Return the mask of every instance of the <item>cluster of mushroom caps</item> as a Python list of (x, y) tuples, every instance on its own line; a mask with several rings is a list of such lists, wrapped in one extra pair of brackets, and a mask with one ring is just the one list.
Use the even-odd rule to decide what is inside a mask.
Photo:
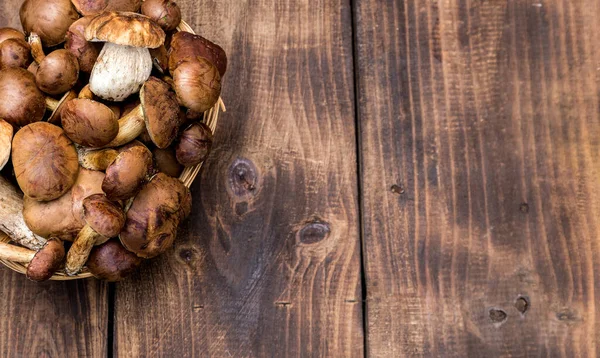
[[(0, 258), (28, 263), (28, 278), (38, 281), (48, 280), (58, 269), (75, 276), (85, 267), (96, 277), (110, 281), (119, 280), (135, 269), (143, 259), (156, 257), (173, 245), (180, 223), (191, 213), (191, 196), (189, 190), (178, 178), (185, 167), (198, 165), (208, 156), (212, 143), (212, 132), (202, 121), (202, 115), (219, 101), (222, 77), (226, 70), (227, 60), (222, 48), (198, 35), (176, 30), (181, 21), (181, 12), (177, 4), (168, 0), (25, 0), (19, 13), (25, 34), (12, 28), (0, 29), (0, 168), (11, 173), (23, 194), (21, 218), (7, 217), (8, 211), (0, 207), (0, 228), (25, 247), (0, 245)], [(24, 222), (32, 234), (24, 234), (2, 221), (8, 222)], [(13, 195), (5, 180), (0, 178), (0, 195)], [(35, 237), (34, 241), (22, 239), (17, 236)], [(72, 242), (67, 251), (63, 241)]]

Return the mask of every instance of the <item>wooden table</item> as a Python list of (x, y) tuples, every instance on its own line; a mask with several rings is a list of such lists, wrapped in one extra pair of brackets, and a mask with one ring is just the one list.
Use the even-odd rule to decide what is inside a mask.
[[(231, 58), (223, 94), (228, 110), (219, 125), (215, 149), (193, 189), (195, 209), (174, 248), (160, 259), (146, 263), (137, 275), (115, 286), (93, 281), (34, 284), (6, 269), (0, 270), (0, 356), (5, 357), (247, 357), (363, 357), (443, 356), (448, 357), (543, 356), (586, 357), (599, 353), (600, 307), (596, 309), (600, 262), (600, 97), (600, 3), (596, 0), (316, 0), (237, 0), (203, 1), (181, 0), (184, 16), (199, 33), (223, 45)], [(18, 26), (18, 0), (1, 2), (1, 24)]]

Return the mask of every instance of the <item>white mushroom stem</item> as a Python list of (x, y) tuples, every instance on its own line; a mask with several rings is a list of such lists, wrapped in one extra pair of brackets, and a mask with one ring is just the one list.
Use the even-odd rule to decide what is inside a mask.
[(27, 227), (22, 214), (23, 208), (23, 200), (22, 195), (15, 189), (13, 185), (0, 176), (0, 230), (10, 236), (12, 240), (21, 245), (36, 251), (42, 248), (47, 240), (36, 235)]
[(133, 110), (125, 116), (119, 119), (119, 131), (117, 136), (115, 139), (105, 146), (105, 148), (109, 148), (118, 147), (122, 146), (132, 141), (142, 134), (145, 128), (145, 122), (142, 107), (142, 105), (139, 105)]
[(10, 158), (11, 152), (11, 146), (13, 135), (13, 129), (12, 125), (5, 121), (0, 118), (0, 171), (7, 164)]
[[(36, 251), (28, 250), (30, 249), (20, 247), (6, 243), (0, 241), (0, 259), (16, 262), (23, 263), (27, 263), (31, 261), (34, 257), (36, 255)], [(5, 234), (1, 233), (0, 232), (0, 236)]]
[(88, 148), (77, 146), (79, 162), (83, 168), (91, 170), (104, 171), (108, 168), (109, 165), (112, 164), (119, 154), (117, 150), (113, 149), (108, 149), (92, 150)]
[(150, 76), (152, 69), (152, 58), (148, 49), (143, 48), (119, 45), (111, 43), (106, 43), (103, 48), (92, 70), (89, 83), (91, 91), (100, 98), (111, 101), (120, 102), (128, 98), (129, 96), (138, 92), (143, 84)]
[(77, 236), (67, 254), (65, 270), (68, 275), (76, 275), (80, 271), (87, 261), (92, 249), (96, 245), (100, 245), (106, 242), (109, 239), (95, 232), (89, 225), (86, 225)]

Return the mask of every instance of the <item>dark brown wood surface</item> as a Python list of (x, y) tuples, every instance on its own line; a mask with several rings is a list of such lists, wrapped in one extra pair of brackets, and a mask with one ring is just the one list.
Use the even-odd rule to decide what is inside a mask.
[(534, 356), (591, 357), (599, 353), (598, 303), (600, 256), (599, 226), (599, 138), (600, 4), (597, 0), (392, 1), (358, 0), (354, 3), (358, 73), (362, 203), (367, 299), (367, 353), (373, 357), (461, 357)]

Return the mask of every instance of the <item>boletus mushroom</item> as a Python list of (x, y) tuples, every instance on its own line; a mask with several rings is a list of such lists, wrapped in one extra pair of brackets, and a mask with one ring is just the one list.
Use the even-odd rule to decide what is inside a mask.
[(45, 102), (46, 100), (46, 106), (47, 110), (51, 111), (51, 115), (49, 117), (47, 121), (53, 124), (61, 124), (61, 118), (62, 110), (67, 103), (73, 99), (77, 98), (77, 93), (71, 90), (63, 95), (59, 101), (51, 97), (46, 97)]
[(2, 27), (4, 28), (0, 28), (0, 43), (1, 43), (8, 39), (18, 39), (25, 40), (25, 35), (20, 31), (16, 29), (9, 27)]
[(113, 163), (119, 154), (118, 150), (111, 148), (99, 149), (95, 149), (87, 148), (79, 146), (77, 149), (78, 153), (79, 161), (81, 167), (91, 170), (100, 171), (105, 171), (109, 165)]
[(38, 282), (49, 280), (52, 276), (60, 267), (63, 262), (65, 255), (64, 245), (61, 241), (55, 238), (51, 238), (46, 243), (38, 252), (6, 243), (0, 242), (0, 259), (9, 260), (15, 262), (28, 263), (26, 275), (28, 279)]
[(70, 90), (77, 82), (79, 75), (79, 62), (76, 56), (64, 49), (56, 50), (45, 56), (40, 38), (36, 33), (31, 33), (29, 37), (29, 42), (32, 49), (32, 55), (39, 66), (35, 74), (37, 87), (44, 92), (52, 95), (56, 95), (64, 93)]
[(115, 282), (123, 280), (137, 269), (143, 260), (131, 252), (125, 249), (118, 240), (110, 240), (103, 244), (93, 248), (86, 264), (87, 268), (96, 278), (110, 282)]
[(94, 148), (99, 148), (111, 142), (117, 135), (119, 131), (119, 123), (113, 111), (102, 103), (87, 99), (74, 99), (66, 103), (62, 111), (62, 125), (64, 130), (68, 137), (76, 143), (83, 146)]
[(179, 31), (172, 36), (169, 52), (169, 69), (172, 74), (180, 64), (187, 61), (193, 61), (199, 57), (205, 58), (217, 67), (221, 77), (223, 77), (227, 69), (227, 57), (225, 51), (218, 45), (199, 35), (184, 31)]
[(184, 186), (182, 182), (163, 173), (157, 173), (150, 182), (145, 185), (135, 198), (127, 213), (125, 225), (119, 237), (124, 247), (138, 256), (144, 258), (152, 258), (162, 253), (171, 247), (177, 235), (177, 231), (180, 224), (191, 212), (191, 195), (188, 188)]
[(101, 50), (102, 45), (98, 43), (88, 42), (85, 38), (84, 32), (86, 27), (87, 27), (93, 18), (92, 16), (85, 16), (76, 21), (70, 26), (66, 35), (65, 49), (77, 57), (81, 71), (87, 73), (91, 72)]
[(8, 68), (0, 71), (0, 117), (17, 128), (35, 122), (42, 121), (46, 109), (45, 98), (41, 91), (36, 86), (34, 76), (26, 70), (21, 68)]
[(203, 162), (209, 156), (213, 141), (213, 135), (209, 127), (203, 123), (195, 123), (182, 132), (176, 147), (176, 158), (179, 163), (185, 166), (194, 166)]
[(147, 180), (152, 166), (152, 154), (144, 145), (136, 141), (129, 144), (119, 149), (119, 154), (111, 164), (106, 168), (106, 175), (102, 185), (102, 190), (105, 192), (108, 199), (113, 201), (126, 200), (134, 196), (140, 189)]
[(221, 78), (217, 68), (207, 59), (202, 57), (198, 57), (194, 60), (190, 60), (180, 63), (172, 73), (174, 86), (173, 86), (180, 104), (188, 108), (198, 112), (205, 112), (214, 106), (219, 99), (221, 91)]
[(72, 0), (73, 4), (77, 8), (78, 12), (85, 16), (92, 15), (97, 15), (105, 11), (114, 11), (137, 12), (140, 8), (141, 4), (141, 0)]
[(64, 42), (66, 33), (71, 24), (80, 17), (70, 0), (25, 0), (20, 9), (20, 19), (24, 30), (28, 34), (33, 32), (39, 34), (45, 47), (52, 47)]
[(164, 149), (156, 148), (153, 151), (154, 164), (154, 168), (158, 171), (177, 178), (183, 173), (184, 167), (177, 161), (176, 157), (175, 148), (169, 147)]
[(78, 162), (77, 152), (72, 142), (65, 134), (61, 128), (46, 122), (36, 122), (24, 127), (15, 134), (12, 146), (12, 161), (17, 181), (24, 194), (35, 200), (42, 201), (49, 201), (59, 198), (73, 186), (77, 177), (79, 167)]
[(0, 70), (9, 67), (20, 67), (26, 69), (31, 63), (31, 47), (26, 41), (20, 38), (11, 38), (0, 42)]
[(142, 4), (141, 9), (141, 13), (147, 16), (153, 20), (158, 24), (166, 31), (174, 31), (181, 21), (181, 11), (178, 5), (173, 0), (145, 0)]
[(83, 209), (86, 225), (77, 236), (68, 252), (65, 269), (68, 275), (74, 275), (78, 273), (85, 264), (94, 245), (99, 245), (118, 235), (124, 225), (125, 219), (125, 215), (121, 207), (107, 199), (105, 195), (101, 194), (96, 194), (83, 199)]
[(147, 17), (140, 14), (125, 12), (106, 12), (94, 18), (86, 28), (85, 33), (86, 40), (94, 42), (106, 42), (92, 70), (89, 83), (91, 91), (102, 99), (117, 102), (123, 101), (131, 95), (138, 92), (143, 83), (149, 78), (152, 68), (152, 59), (148, 49), (160, 47), (164, 43), (165, 33), (158, 25)]
[(13, 129), (12, 125), (5, 121), (0, 118), (0, 169), (1, 171), (10, 159), (12, 138), (13, 138)]

